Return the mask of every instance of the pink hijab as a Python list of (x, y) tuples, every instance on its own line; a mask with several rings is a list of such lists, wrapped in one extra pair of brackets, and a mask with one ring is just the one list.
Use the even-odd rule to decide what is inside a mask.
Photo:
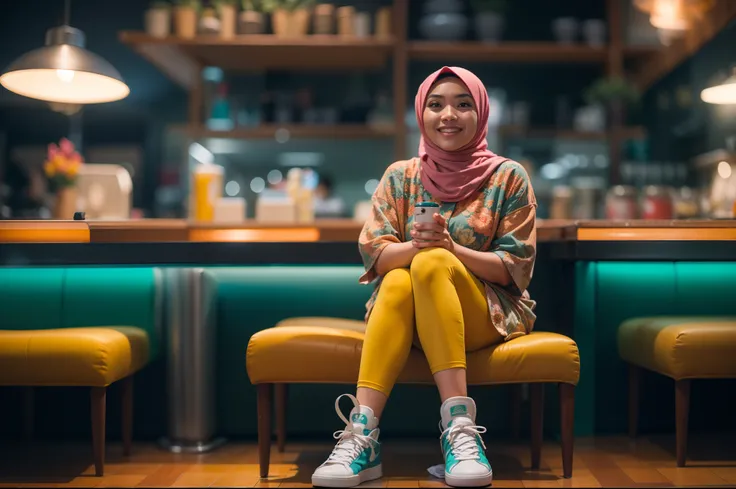
[[(481, 187), (498, 167), (507, 159), (497, 155), (487, 148), (487, 128), (490, 109), (488, 96), (485, 87), (479, 78), (468, 70), (457, 67), (443, 67), (426, 78), (420, 86), (415, 99), (415, 111), (421, 134), (418, 153), (421, 162), (420, 173), (423, 186), (435, 198), (445, 202), (459, 202), (469, 197)], [(450, 73), (456, 76), (467, 86), (476, 106), (478, 117), (477, 131), (474, 138), (464, 147), (452, 152), (445, 151), (434, 145), (428, 138), (424, 128), (423, 114), (426, 100), (433, 85), (439, 76), (446, 73)]]

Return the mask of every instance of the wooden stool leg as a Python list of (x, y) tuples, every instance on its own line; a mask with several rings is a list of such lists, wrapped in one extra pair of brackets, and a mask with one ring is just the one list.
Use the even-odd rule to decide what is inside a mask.
[(286, 417), (288, 393), (288, 384), (275, 384), (276, 421), (277, 448), (279, 452), (285, 452), (286, 434)]
[(104, 387), (91, 387), (91, 407), (92, 435), (93, 453), (95, 469), (95, 475), (99, 477), (104, 475), (105, 447), (105, 429), (106, 407), (106, 393), (107, 389)]
[(641, 374), (641, 368), (634, 365), (629, 365), (629, 392), (628, 405), (629, 425), (628, 427), (629, 437), (634, 438), (637, 436), (638, 427), (639, 407), (640, 384)]
[(30, 387), (23, 387), (22, 396), (23, 394), (23, 439), (27, 442), (32, 440), (35, 429), (35, 392), (34, 388), (29, 386)]
[(257, 397), (258, 435), (259, 453), (260, 477), (264, 478), (268, 477), (270, 461), (271, 434), (272, 384), (259, 384), (257, 387)]
[(675, 390), (676, 404), (675, 408), (676, 412), (676, 449), (677, 467), (684, 467), (686, 462), (687, 449), (688, 425), (691, 381), (688, 379), (675, 381)]
[(563, 475), (566, 479), (572, 477), (573, 467), (574, 433), (574, 402), (575, 388), (572, 384), (560, 383), (559, 388), (560, 412), (560, 421), (563, 471)]
[(522, 396), (523, 384), (513, 384), (511, 387), (510, 412), (511, 421), (511, 436), (514, 441), (518, 440), (520, 437), (520, 433), (522, 401)]
[(543, 433), (544, 395), (544, 383), (530, 383), (531, 419), (531, 466), (532, 470), (538, 470), (540, 466)]
[(130, 456), (132, 447), (133, 415), (133, 376), (131, 375), (121, 380), (121, 394), (122, 404), (121, 409), (122, 415), (121, 426), (123, 446), (123, 456)]

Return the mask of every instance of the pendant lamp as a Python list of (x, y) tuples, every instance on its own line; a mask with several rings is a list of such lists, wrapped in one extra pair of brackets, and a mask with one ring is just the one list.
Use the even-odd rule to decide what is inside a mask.
[(128, 96), (130, 90), (117, 70), (104, 59), (85, 49), (85, 34), (80, 30), (69, 26), (70, 0), (66, 0), (64, 25), (47, 30), (45, 46), (27, 53), (16, 60), (0, 75), (0, 82), (6, 89), (23, 96), (49, 102), (72, 104), (91, 104), (111, 102), (123, 99)]
[(656, 28), (675, 32), (688, 30), (692, 25), (693, 21), (702, 19), (707, 12), (715, 5), (715, 0), (634, 0), (634, 5), (640, 10), (650, 15), (650, 23)]
[(706, 103), (722, 105), (732, 104), (736, 104), (736, 67), (732, 71), (730, 76), (717, 85), (704, 89), (701, 93), (701, 99)]

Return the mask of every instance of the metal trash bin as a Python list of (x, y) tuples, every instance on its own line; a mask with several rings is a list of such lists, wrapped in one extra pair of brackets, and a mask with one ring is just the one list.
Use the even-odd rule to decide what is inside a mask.
[(164, 268), (165, 333), (167, 364), (168, 436), (160, 440), (161, 446), (175, 453), (202, 453), (210, 451), (224, 444), (225, 438), (215, 437), (216, 425), (216, 329), (214, 296), (216, 292), (216, 284), (207, 279), (204, 268)]

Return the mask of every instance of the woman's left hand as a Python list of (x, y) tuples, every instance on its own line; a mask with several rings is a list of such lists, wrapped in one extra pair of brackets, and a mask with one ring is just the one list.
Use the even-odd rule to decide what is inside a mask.
[(414, 228), (411, 232), (413, 246), (419, 249), (435, 247), (442, 247), (453, 253), (455, 245), (447, 228), (447, 220), (441, 215), (437, 213), (433, 214), (434, 223), (414, 223)]

